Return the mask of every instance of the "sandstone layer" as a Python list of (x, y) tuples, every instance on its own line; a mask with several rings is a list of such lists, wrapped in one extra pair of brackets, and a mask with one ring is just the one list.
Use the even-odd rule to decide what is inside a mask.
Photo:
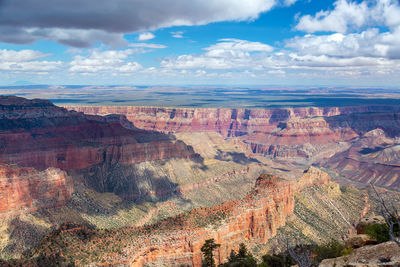
[[(257, 246), (262, 246), (277, 233), (278, 228), (285, 225), (289, 217), (293, 213), (295, 202), (295, 194), (300, 190), (318, 185), (323, 186), (330, 182), (328, 175), (314, 168), (310, 168), (304, 175), (299, 184), (281, 179), (275, 176), (267, 175), (262, 175), (258, 178), (254, 187), (245, 197), (235, 201), (231, 201), (209, 208), (198, 208), (186, 213), (162, 220), (155, 224), (136, 228), (128, 227), (111, 230), (92, 230), (73, 227), (69, 230), (60, 230), (44, 238), (40, 244), (33, 252), (33, 259), (37, 256), (47, 258), (53, 256), (55, 251), (62, 250), (66, 262), (72, 261), (76, 264), (102, 263), (114, 265), (118, 264), (134, 266), (180, 266), (181, 264), (193, 266), (201, 266), (201, 253), (200, 249), (206, 239), (213, 238), (221, 245), (216, 256), (216, 262), (222, 262), (228, 257), (231, 250), (236, 250), (241, 242), (247, 242), (250, 248)], [(57, 240), (67, 240), (61, 243)], [(82, 235), (88, 237), (82, 239)]]
[[(285, 159), (295, 163), (308, 164), (316, 163), (338, 172), (353, 180), (365, 183), (372, 183), (394, 189), (399, 189), (400, 181), (399, 173), (400, 151), (399, 137), (400, 133), (400, 106), (369, 105), (365, 106), (348, 107), (263, 109), (205, 109), (114, 106), (75, 106), (66, 108), (90, 114), (104, 115), (116, 113), (124, 115), (138, 128), (165, 133), (200, 132), (215, 132), (226, 138), (236, 139), (244, 144), (244, 151), (260, 154), (274, 159)], [(380, 131), (387, 137), (388, 143), (381, 143), (376, 146), (376, 151), (367, 150), (368, 146), (364, 141), (369, 132)], [(373, 135), (369, 139), (382, 139), (378, 136)]]
[(14, 163), (22, 166), (33, 167), (39, 170), (43, 170), (49, 167), (55, 167), (66, 171), (89, 168), (97, 164), (105, 162), (118, 162), (122, 164), (127, 164), (173, 157), (190, 157), (194, 154), (192, 149), (181, 142), (172, 139), (167, 135), (136, 129), (120, 116), (111, 116), (105, 117), (85, 115), (81, 113), (67, 111), (66, 109), (54, 106), (51, 102), (44, 100), (28, 100), (17, 97), (2, 97), (0, 99), (0, 142), (2, 149), (0, 155), (0, 161), (6, 163)]
[(32, 212), (42, 208), (57, 207), (64, 206), (71, 197), (73, 191), (73, 187), (71, 179), (65, 172), (58, 169), (52, 168), (39, 172), (32, 168), (20, 168), (14, 165), (0, 164), (0, 216), (17, 214), (23, 212)]

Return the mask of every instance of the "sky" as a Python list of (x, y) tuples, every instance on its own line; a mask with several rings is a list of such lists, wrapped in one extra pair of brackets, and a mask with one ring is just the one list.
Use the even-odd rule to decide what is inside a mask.
[(0, 0), (0, 85), (37, 84), (66, 85), (219, 85), (340, 86), (397, 87), (400, 81), (400, 5), (398, 0), (243, 0), (84, 0)]

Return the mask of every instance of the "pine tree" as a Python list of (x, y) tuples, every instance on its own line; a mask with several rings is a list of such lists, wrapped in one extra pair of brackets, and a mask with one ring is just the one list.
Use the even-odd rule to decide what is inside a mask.
[(213, 252), (216, 248), (220, 247), (220, 244), (215, 243), (215, 240), (213, 239), (207, 239), (201, 249), (202, 252), (204, 256), (204, 259), (203, 266), (211, 267), (215, 267), (216, 266), (215, 264)]

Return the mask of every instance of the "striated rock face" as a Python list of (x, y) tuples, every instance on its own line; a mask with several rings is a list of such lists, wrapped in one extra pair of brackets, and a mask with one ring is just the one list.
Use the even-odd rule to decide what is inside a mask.
[(218, 132), (224, 137), (240, 137), (252, 152), (277, 157), (300, 157), (307, 158), (314, 157), (323, 150), (330, 149), (339, 142), (349, 140), (373, 129), (380, 128), (392, 136), (400, 135), (400, 114), (399, 116), (400, 106), (380, 106), (370, 106), (313, 108), (259, 109), (204, 109), (174, 108), (106, 106), (97, 107), (89, 106), (75, 106), (66, 108), (90, 114), (102, 115), (113, 114), (122, 114), (138, 128), (166, 133), (210, 131)]
[[(153, 266), (178, 266), (182, 265), (201, 266), (202, 255), (201, 248), (206, 239), (214, 238), (221, 245), (216, 254), (216, 262), (223, 262), (229, 255), (232, 249), (237, 250), (240, 243), (245, 242), (250, 247), (263, 245), (277, 233), (278, 228), (285, 225), (289, 216), (293, 214), (295, 202), (295, 194), (299, 188), (329, 182), (326, 175), (316, 169), (312, 168), (305, 175), (304, 182), (299, 186), (294, 182), (287, 181), (271, 175), (262, 175), (256, 180), (254, 188), (243, 198), (235, 201), (229, 201), (217, 206), (206, 208), (197, 208), (182, 214), (162, 220), (155, 224), (136, 228), (130, 227), (121, 228), (110, 231), (102, 230), (92, 230), (85, 234), (90, 241), (82, 239), (81, 230), (59, 231), (43, 239), (39, 246), (34, 251), (34, 255), (51, 256), (52, 251), (58, 251), (57, 245), (63, 251), (68, 263), (70, 255), (76, 265), (101, 262), (108, 265)], [(57, 240), (69, 240), (66, 244)], [(50, 246), (53, 250), (49, 251)]]
[(355, 180), (364, 184), (375, 184), (381, 186), (398, 190), (400, 189), (400, 147), (397, 140), (389, 137), (382, 129), (376, 129), (366, 133), (352, 143), (349, 149), (337, 154), (332, 157), (321, 162), (320, 164)]
[[(299, 163), (316, 163), (345, 175), (348, 178), (366, 184), (371, 182), (378, 185), (398, 190), (400, 185), (400, 146), (398, 136), (400, 136), (400, 106), (387, 106), (371, 105), (366, 106), (331, 108), (244, 109), (200, 109), (178, 108), (134, 107), (88, 107), (79, 106), (67, 108), (91, 114), (97, 114), (102, 115), (114, 113), (123, 114), (138, 128), (167, 133), (215, 131), (225, 137), (234, 137), (246, 146), (246, 151), (278, 159), (290, 160)], [(376, 149), (372, 152), (368, 147)]]
[(0, 99), (0, 144), (1, 148), (0, 157), (0, 162), (9, 163), (15, 163), (21, 166), (33, 167), (39, 170), (43, 170), (49, 167), (54, 167), (69, 171), (88, 168), (97, 164), (105, 162), (125, 164), (129, 164), (151, 160), (156, 160), (173, 157), (190, 157), (194, 155), (193, 150), (182, 142), (176, 141), (167, 135), (136, 129), (121, 116), (109, 116), (105, 117), (85, 115), (77, 112), (70, 112), (65, 109), (57, 107), (45, 100), (28, 100), (17, 97), (2, 97)]
[(26, 212), (31, 212), (41, 208), (45, 208), (63, 206), (71, 197), (73, 191), (72, 180), (65, 172), (58, 169), (52, 168), (39, 172), (32, 168), (22, 168), (12, 165), (0, 164), (0, 216), (15, 214)]
[[(192, 266), (201, 266), (202, 259), (201, 248), (206, 239), (214, 238), (221, 246), (218, 250), (217, 262), (221, 262), (228, 257), (232, 249), (236, 250), (241, 242), (251, 241), (253, 243), (265, 244), (267, 240), (276, 234), (278, 228), (285, 225), (287, 217), (294, 211), (294, 187), (292, 183), (280, 179), (274, 176), (262, 175), (257, 179), (254, 191), (241, 200), (232, 202), (228, 202), (216, 207), (194, 209), (187, 216), (172, 218), (166, 222), (161, 222), (159, 227), (171, 230), (170, 223), (180, 223), (184, 217), (183, 229), (177, 229), (165, 235), (159, 236), (155, 239), (161, 238), (161, 242), (152, 245), (154, 237), (145, 241), (146, 246), (132, 250), (130, 266), (143, 266), (144, 264), (174, 266), (182, 264), (188, 264)], [(197, 225), (205, 226), (192, 228)], [(219, 219), (213, 222), (214, 217)]]
[[(213, 131), (219, 132), (225, 137), (239, 136), (253, 132), (262, 132), (267, 133), (274, 129), (276, 125), (291, 119), (301, 119), (319, 116), (327, 117), (369, 112), (373, 113), (386, 112), (400, 112), (400, 107), (396, 106), (380, 106), (337, 107), (317, 108), (314, 107), (306, 108), (268, 109), (209, 109), (175, 108), (144, 107), (122, 106), (70, 106), (66, 108), (90, 114), (100, 115), (115, 114), (123, 114), (138, 128), (169, 133), (180, 132)], [(288, 127), (300, 127), (291, 123)], [(322, 127), (326, 127), (322, 121)], [(304, 127), (301, 122), (299, 126)], [(308, 123), (306, 127), (311, 126)]]

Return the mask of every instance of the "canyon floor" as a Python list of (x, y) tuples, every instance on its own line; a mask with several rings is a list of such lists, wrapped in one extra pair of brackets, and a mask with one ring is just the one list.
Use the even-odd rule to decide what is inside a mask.
[(131, 106), (104, 106), (86, 105), (57, 107), (47, 100), (32, 100), (4, 95), (0, 99), (0, 195), (0, 256), (9, 263), (39, 265), (42, 261), (58, 259), (60, 264), (95, 265), (160, 266), (201, 265), (201, 246), (207, 238), (214, 238), (221, 245), (219, 252), (221, 262), (229, 256), (230, 251), (244, 241), (256, 256), (282, 250), (284, 246), (283, 240), (287, 237), (300, 242), (322, 244), (332, 239), (344, 240), (354, 234), (355, 226), (363, 216), (379, 213), (379, 205), (369, 184), (375, 184), (384, 198), (400, 207), (400, 152), (400, 107), (395, 103), (364, 103), (356, 106), (341, 106), (274, 108), (178, 108)]

